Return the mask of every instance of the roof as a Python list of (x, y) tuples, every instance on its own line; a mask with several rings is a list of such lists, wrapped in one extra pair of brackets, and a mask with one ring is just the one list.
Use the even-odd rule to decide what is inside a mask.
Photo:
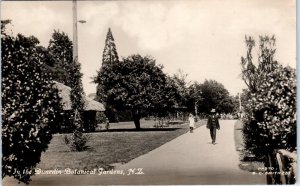
[[(70, 97), (71, 88), (70, 87), (58, 82), (54, 81), (55, 85), (59, 92), (59, 95), (61, 99), (61, 102), (63, 106), (63, 110), (71, 110), (71, 105), (72, 105)], [(87, 111), (105, 111), (105, 108), (103, 104), (92, 99), (86, 96), (85, 96), (84, 100), (85, 98), (84, 110)]]

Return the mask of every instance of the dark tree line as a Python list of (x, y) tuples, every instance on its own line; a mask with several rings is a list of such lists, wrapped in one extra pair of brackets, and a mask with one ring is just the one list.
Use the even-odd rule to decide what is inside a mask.
[(236, 98), (229, 95), (229, 93), (222, 84), (212, 80), (206, 80), (202, 85), (196, 82), (192, 84), (187, 80), (187, 74), (180, 70), (178, 73), (171, 76), (166, 75), (163, 71), (163, 66), (156, 64), (155, 59), (148, 56), (143, 57), (137, 54), (119, 60), (116, 47), (111, 30), (109, 28), (106, 38), (102, 59), (102, 65), (94, 81), (97, 85), (97, 100), (105, 104), (107, 111), (106, 113), (110, 121), (118, 121), (117, 114), (123, 111), (130, 111), (133, 120), (138, 130), (140, 127), (139, 119), (143, 116), (148, 115), (165, 116), (179, 109), (185, 112), (191, 112), (195, 114), (195, 112), (209, 113), (212, 108), (216, 108), (218, 112), (228, 113), (232, 113), (236, 111), (238, 103)]

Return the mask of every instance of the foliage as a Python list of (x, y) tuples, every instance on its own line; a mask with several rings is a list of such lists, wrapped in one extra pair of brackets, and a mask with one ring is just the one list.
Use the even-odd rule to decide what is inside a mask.
[(71, 149), (72, 151), (76, 151), (78, 152), (87, 150), (89, 146), (87, 146), (87, 143), (90, 138), (91, 137), (87, 135), (83, 135), (83, 133), (79, 130), (75, 130), (73, 134), (69, 137), (66, 134), (63, 139), (66, 145), (68, 145)]
[(80, 72), (80, 64), (75, 60), (73, 64), (71, 66), (69, 73), (71, 76), (70, 83), (71, 81), (71, 90), (70, 97), (72, 104), (72, 118), (74, 126), (74, 131), (70, 140), (70, 145), (72, 150), (77, 151), (81, 151), (86, 150), (87, 146), (86, 145), (88, 139), (83, 133), (83, 120), (82, 120), (84, 109), (84, 99), (85, 95), (84, 93), (81, 79), (82, 75)]
[(48, 49), (39, 48), (40, 53), (45, 53), (48, 58), (47, 62), (47, 66), (48, 71), (52, 72), (54, 79), (72, 88), (71, 89), (70, 97), (72, 104), (72, 108), (71, 115), (69, 119), (72, 121), (74, 130), (73, 134), (69, 142), (71, 149), (74, 150), (81, 151), (85, 149), (86, 137), (82, 134), (83, 128), (83, 123), (82, 119), (84, 108), (84, 97), (85, 97), (81, 81), (82, 75), (80, 72), (80, 65), (77, 61), (73, 61), (73, 46), (72, 42), (66, 33), (54, 30), (52, 37), (49, 43)]
[(116, 110), (113, 106), (109, 104), (107, 98), (108, 100), (107, 90), (110, 89), (110, 84), (111, 78), (115, 77), (114, 69), (111, 67), (115, 64), (119, 62), (118, 53), (117, 55), (116, 45), (115, 45), (113, 36), (110, 27), (109, 29), (106, 38), (105, 45), (103, 53), (102, 61), (102, 65), (100, 69), (100, 71), (98, 71), (97, 77), (95, 77), (94, 81), (97, 85), (97, 87), (96, 100), (102, 103), (106, 106), (106, 113), (110, 120), (113, 121), (117, 121)]
[(235, 105), (234, 107), (234, 102), (233, 98), (230, 97), (229, 94), (228, 90), (220, 83), (214, 80), (205, 80), (204, 83), (199, 85), (199, 88), (201, 92), (202, 98), (199, 102), (199, 111), (201, 112), (208, 113), (210, 112), (212, 108), (214, 108), (219, 112), (223, 112), (228, 113), (233, 112)]
[(247, 86), (251, 92), (255, 92), (256, 90), (256, 85), (258, 78), (256, 71), (257, 71), (257, 67), (254, 65), (252, 60), (253, 58), (252, 54), (252, 50), (255, 45), (255, 41), (254, 40), (251, 36), (247, 38), (247, 35), (245, 39), (246, 40), (247, 52), (246, 58), (242, 57), (241, 58), (242, 74), (242, 78)]
[(72, 42), (66, 33), (54, 30), (54, 33), (52, 34), (52, 38), (50, 39), (48, 48), (42, 52), (46, 52), (48, 59), (46, 63), (48, 71), (50, 71), (53, 75), (54, 80), (55, 80), (64, 84), (70, 87), (71, 87), (71, 77), (72, 79), (70, 72), (73, 65), (73, 58), (72, 54), (73, 47)]
[(191, 86), (190, 85), (188, 90), (189, 90), (188, 111), (192, 113), (194, 108), (195, 115), (198, 116), (199, 112), (198, 111), (199, 105), (204, 98), (203, 99), (201, 88), (199, 83), (198, 82), (194, 82)]
[(81, 114), (84, 110), (84, 99), (85, 95), (83, 90), (82, 79), (81, 81), (82, 74), (80, 71), (80, 63), (76, 62), (73, 63), (71, 67), (69, 73), (71, 76), (70, 83), (71, 81), (71, 90), (70, 97), (72, 104), (72, 109), (74, 113), (76, 109), (80, 113), (79, 116), (83, 115)]
[(241, 95), (240, 94), (241, 101), (241, 103), (242, 109), (248, 108), (247, 107), (248, 100), (252, 99), (251, 98), (251, 94), (249, 90), (250, 89), (243, 89)]
[(173, 87), (174, 85), (177, 90), (179, 96), (178, 99), (174, 100), (175, 102), (176, 100), (176, 105), (180, 108), (185, 108), (185, 110), (189, 112), (192, 111), (193, 111), (193, 105), (192, 96), (190, 92), (190, 83), (187, 79), (188, 74), (185, 74), (180, 68), (177, 73), (173, 75), (171, 79), (173, 80), (171, 82)]
[(87, 135), (85, 135), (79, 130), (75, 130), (75, 131), (72, 135), (70, 142), (72, 151), (84, 151), (88, 149), (87, 143), (89, 139)]
[(1, 35), (6, 36), (7, 36), (6, 29), (6, 25), (11, 24), (11, 20), (9, 19), (5, 19), (7, 20), (1, 20)]
[(143, 57), (139, 55), (132, 55), (113, 65), (114, 72), (113, 72), (104, 86), (107, 87), (108, 104), (112, 105), (119, 110), (131, 110), (136, 128), (140, 128), (139, 122), (142, 112), (145, 111), (160, 115), (168, 114), (166, 112), (174, 107), (175, 88), (168, 84), (168, 79), (161, 69), (164, 67), (155, 65), (155, 60), (149, 57)]
[[(260, 37), (259, 48), (258, 64), (256, 67), (248, 64), (253, 62), (242, 57), (243, 78), (248, 86), (251, 97), (247, 103), (246, 108), (246, 113), (245, 123), (243, 131), (245, 135), (245, 143), (247, 148), (258, 157), (266, 157), (276, 149), (286, 149), (291, 151), (296, 149), (296, 70), (289, 67), (284, 67), (274, 60), (275, 48), (275, 37), (263, 36), (265, 37)], [(250, 37), (246, 37), (246, 41), (248, 49), (253, 47), (254, 40)], [(248, 59), (252, 58), (248, 51), (247, 53)], [(248, 70), (249, 66), (253, 70)]]
[(223, 100), (222, 99), (216, 108), (221, 112), (227, 113), (231, 113), (238, 112), (239, 107), (238, 98), (236, 98), (232, 96), (226, 96)]
[(97, 88), (97, 100), (106, 103), (107, 99), (106, 91), (109, 87), (109, 83), (107, 83), (111, 74), (113, 71), (112, 67), (114, 64), (119, 62), (119, 60), (115, 45), (113, 36), (110, 28), (109, 28), (106, 39), (105, 43), (105, 47), (103, 53), (102, 61), (102, 65), (100, 70), (95, 80), (95, 83), (98, 83)]
[(32, 36), (28, 37), (19, 34), (15, 37), (10, 36), (5, 34), (3, 26), (2, 29), (1, 49), (2, 73), (2, 85), (1, 89), (2, 93), (2, 155), (2, 178), (6, 176), (12, 176), (16, 179), (25, 183), (29, 183), (31, 174), (33, 176), (35, 166), (39, 163), (42, 151), (46, 150), (58, 123), (61, 110), (62, 109), (59, 103), (59, 98), (57, 90), (53, 86), (50, 73), (46, 73), (43, 65), (44, 57), (41, 53), (37, 52), (38, 39)]
[(103, 56), (102, 60), (103, 64), (102, 66), (108, 65), (110, 64), (117, 63), (119, 60), (117, 52), (115, 42), (114, 44), (114, 39), (110, 28), (109, 28), (106, 39), (105, 43), (105, 47), (103, 52)]
[[(107, 118), (105, 114), (102, 112), (97, 112), (96, 115), (96, 123), (95, 121), (96, 125), (99, 124), (104, 123), (105, 123)], [(95, 126), (95, 128), (96, 127), (98, 126)]]

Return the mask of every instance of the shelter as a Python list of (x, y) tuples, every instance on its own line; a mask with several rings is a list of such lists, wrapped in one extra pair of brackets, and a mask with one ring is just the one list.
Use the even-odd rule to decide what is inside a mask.
[[(61, 99), (60, 101), (64, 110), (61, 125), (59, 131), (59, 132), (63, 133), (68, 132), (72, 132), (74, 128), (73, 123), (70, 118), (71, 118), (71, 108), (72, 104), (70, 96), (71, 91), (70, 87), (63, 84), (55, 81), (55, 87), (58, 89), (59, 95)], [(83, 128), (85, 132), (94, 132), (97, 124), (96, 121), (96, 114), (100, 112), (104, 112), (105, 108), (103, 104), (96, 101), (86, 96), (85, 95), (84, 100), (85, 100), (83, 118)]]

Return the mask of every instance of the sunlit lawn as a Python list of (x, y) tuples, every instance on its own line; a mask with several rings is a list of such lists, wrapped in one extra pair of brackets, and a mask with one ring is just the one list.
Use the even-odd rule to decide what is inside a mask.
[[(41, 161), (37, 167), (45, 170), (62, 169), (69, 168), (76, 169), (84, 169), (102, 168), (106, 169), (110, 168), (112, 164), (119, 163), (125, 163), (156, 148), (177, 137), (187, 132), (188, 130), (188, 123), (172, 125), (166, 128), (153, 128), (155, 122), (151, 120), (141, 120), (141, 127), (145, 129), (140, 131), (135, 131), (133, 122), (128, 122), (112, 123), (111, 126), (110, 131), (105, 131), (93, 133), (89, 133), (90, 138), (88, 142), (89, 150), (82, 152), (72, 152), (64, 141), (64, 134), (55, 134), (46, 152), (42, 154)], [(200, 121), (196, 123), (196, 127), (198, 127), (205, 124), (205, 121)]]

